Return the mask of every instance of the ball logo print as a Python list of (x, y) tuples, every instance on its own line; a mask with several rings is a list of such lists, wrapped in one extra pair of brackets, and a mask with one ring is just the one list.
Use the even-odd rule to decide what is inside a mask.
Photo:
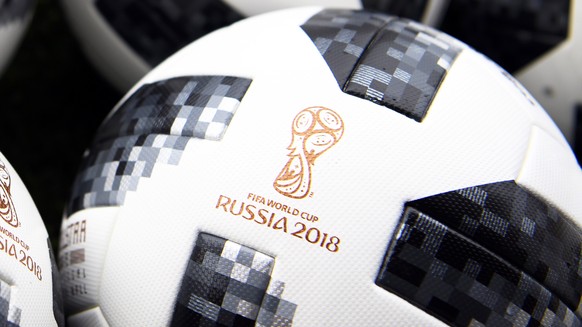
[(11, 178), (7, 171), (4, 163), (0, 160), (0, 216), (9, 224), (14, 227), (19, 227), (19, 223), (18, 219), (13, 203), (10, 192)]
[(301, 199), (306, 197), (309, 193), (311, 185), (311, 170), (317, 158), (323, 153), (332, 147), (341, 139), (344, 129), (343, 121), (337, 113), (330, 109), (322, 107), (310, 107), (297, 114), (293, 122), (292, 129), (292, 142), (288, 149), (292, 152), (288, 155), (290, 158), (276, 179), (273, 185), (276, 190), (287, 197)]

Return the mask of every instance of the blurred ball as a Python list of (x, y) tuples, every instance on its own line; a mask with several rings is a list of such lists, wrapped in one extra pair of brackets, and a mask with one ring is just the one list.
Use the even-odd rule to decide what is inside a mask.
[[(124, 93), (153, 67), (184, 46), (196, 39), (212, 31), (248, 16), (276, 9), (309, 4), (310, 0), (291, 1), (287, 0), (262, 1), (254, 0), (212, 0), (188, 1), (172, 0), (168, 1), (146, 0), (61, 0), (70, 23), (90, 59), (111, 84)], [(334, 1), (322, 0), (321, 3), (352, 7), (359, 5), (359, 1), (349, 0)]]
[(35, 4), (35, 0), (0, 0), (0, 74), (4, 71), (19, 45), (21, 40), (32, 17), (33, 9)]

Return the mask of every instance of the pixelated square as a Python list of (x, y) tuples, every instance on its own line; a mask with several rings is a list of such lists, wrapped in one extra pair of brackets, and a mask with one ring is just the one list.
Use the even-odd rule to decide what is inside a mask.
[[(76, 181), (73, 185), (73, 191), (67, 209), (68, 215), (81, 209), (95, 206), (118, 205), (123, 204), (126, 192), (136, 189), (140, 178), (149, 177), (155, 166), (161, 164), (175, 165), (179, 164), (182, 152), (192, 137), (216, 141), (222, 139), (251, 81), (245, 78), (222, 76), (193, 76), (174, 78), (143, 85), (130, 96), (105, 122), (98, 131), (96, 140), (86, 155)], [(134, 167), (139, 160), (139, 169), (115, 170), (115, 165), (119, 166), (121, 162), (130, 162), (129, 166)], [(116, 179), (110, 177), (115, 175), (129, 176)], [(99, 166), (104, 168), (98, 173)]]
[(281, 298), (285, 283), (278, 281), (271, 281), (270, 275), (274, 262), (274, 258), (240, 244), (206, 233), (202, 233), (198, 236), (182, 281), (172, 320), (173, 326), (189, 322), (196, 323), (204, 320), (204, 324), (234, 326), (255, 322), (257, 326), (278, 326), (277, 323), (281, 323), (285, 326), (290, 326), (296, 309), (296, 305)]
[(447, 71), (461, 49), (454, 40), (439, 32), (409, 20), (354, 11), (328, 9), (320, 12), (305, 23), (302, 27), (324, 58), (335, 77), (341, 90), (385, 106), (418, 121), (422, 121)]
[(233, 264), (233, 268), (231, 272), (230, 277), (244, 283), (246, 283), (251, 269), (250, 267), (243, 265), (237, 262)]

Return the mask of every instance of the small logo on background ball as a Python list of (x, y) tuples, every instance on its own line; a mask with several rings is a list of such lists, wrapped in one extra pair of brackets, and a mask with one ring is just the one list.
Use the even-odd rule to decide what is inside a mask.
[(288, 161), (276, 179), (273, 185), (278, 192), (288, 197), (300, 199), (306, 197), (309, 193), (312, 179), (311, 172), (312, 167), (316, 159), (323, 153), (335, 145), (341, 139), (344, 129), (344, 125), (341, 118), (337, 113), (330, 109), (322, 107), (310, 107), (299, 112), (294, 119), (292, 127), (292, 142), (288, 149), (291, 150)]
[(19, 226), (19, 222), (13, 203), (10, 191), (11, 182), (11, 178), (6, 169), (4, 162), (0, 161), (0, 217), (12, 226), (17, 227)]

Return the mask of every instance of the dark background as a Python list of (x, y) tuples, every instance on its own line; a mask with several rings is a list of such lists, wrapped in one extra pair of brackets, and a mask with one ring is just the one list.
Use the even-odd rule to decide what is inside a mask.
[(33, 19), (17, 52), (0, 79), (0, 149), (23, 180), (36, 204), (45, 222), (54, 246), (56, 245), (63, 210), (68, 193), (84, 151), (89, 145), (98, 126), (122, 95), (113, 89), (88, 62), (67, 23), (58, 0), (38, 0)]

